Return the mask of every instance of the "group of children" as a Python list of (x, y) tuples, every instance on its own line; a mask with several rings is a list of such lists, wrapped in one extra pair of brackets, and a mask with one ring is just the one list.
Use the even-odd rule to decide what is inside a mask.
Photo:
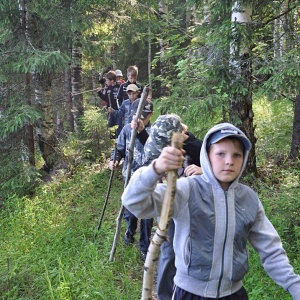
[[(116, 99), (126, 92), (129, 99), (122, 98), (122, 103), (116, 108), (113, 103), (107, 108), (113, 116), (125, 118), (126, 123), (119, 133), (117, 139), (116, 163), (113, 162), (114, 150), (112, 150), (109, 168), (114, 170), (124, 158), (122, 173), (125, 179), (127, 175), (128, 151), (133, 127), (137, 130), (131, 171), (132, 176), (122, 195), (122, 202), (125, 208), (124, 218), (126, 222), (126, 230), (124, 241), (126, 245), (133, 244), (139, 217), (141, 221), (139, 244), (142, 258), (145, 260), (150, 241), (153, 218), (159, 218), (167, 184), (163, 180), (166, 172), (173, 170), (178, 171), (174, 209), (168, 232), (168, 240), (162, 244), (158, 267), (157, 288), (158, 300), (204, 300), (208, 299), (247, 300), (248, 296), (242, 281), (248, 270), (248, 241), (259, 254), (263, 266), (271, 278), (291, 294), (293, 300), (300, 300), (300, 276), (296, 275), (288, 259), (278, 234), (265, 214), (261, 201), (253, 190), (239, 181), (246, 166), (251, 144), (247, 137), (241, 130), (229, 123), (224, 123), (213, 126), (204, 137), (203, 142), (190, 133), (177, 115), (161, 115), (151, 126), (150, 119), (153, 114), (153, 103), (148, 99), (143, 107), (140, 120), (135, 118), (140, 99), (137, 99), (142, 88), (128, 80), (118, 90)], [(183, 150), (170, 147), (172, 132), (181, 132), (184, 137)]]
[(108, 114), (108, 126), (109, 128), (117, 126), (117, 131), (112, 135), (113, 139), (118, 137), (123, 127), (132, 120), (127, 116), (130, 115), (131, 105), (141, 94), (143, 90), (143, 86), (137, 82), (138, 70), (137, 66), (129, 66), (127, 70), (127, 82), (122, 79), (123, 76), (121, 70), (111, 71), (113, 70), (108, 71), (104, 76), (105, 81), (102, 88), (97, 89), (98, 96), (104, 101)]

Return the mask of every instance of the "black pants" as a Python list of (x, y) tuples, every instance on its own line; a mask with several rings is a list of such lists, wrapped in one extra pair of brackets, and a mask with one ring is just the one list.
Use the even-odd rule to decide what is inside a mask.
[[(218, 298), (208, 298), (196, 295), (195, 295), (180, 288), (176, 286), (173, 294), (172, 300), (209, 300), (216, 299)], [(218, 299), (221, 300), (248, 300), (248, 297), (245, 289), (243, 286), (240, 290), (235, 293), (231, 295), (219, 298)]]
[[(141, 219), (140, 222), (140, 240), (139, 238), (140, 251), (145, 252), (147, 252), (150, 244), (151, 230), (152, 232), (153, 223), (153, 219)], [(131, 234), (129, 235), (134, 236), (136, 232), (137, 226), (138, 218), (133, 215), (129, 210), (125, 209), (124, 211), (123, 218), (125, 220), (127, 229), (126, 233)]]

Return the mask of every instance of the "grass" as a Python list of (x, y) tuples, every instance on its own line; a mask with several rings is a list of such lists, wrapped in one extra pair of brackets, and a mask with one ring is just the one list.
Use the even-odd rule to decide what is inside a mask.
[(120, 192), (123, 188), (123, 180), (121, 175), (117, 172), (115, 176), (106, 213), (96, 240), (94, 239), (100, 214), (106, 196), (109, 174), (107, 169), (94, 173), (88, 168), (78, 173), (71, 179), (61, 179), (39, 188), (35, 197), (18, 199), (12, 196), (2, 214), (1, 223), (1, 248), (0, 252), (1, 270), (1, 299), (138, 299), (141, 287), (142, 267), (138, 249), (124, 246), (121, 239), (118, 245), (114, 262), (109, 262), (109, 257), (115, 230), (115, 220), (120, 207)]
[[(140, 299), (142, 284), (143, 264), (139, 256), (137, 245), (126, 247), (120, 239), (118, 244), (114, 262), (108, 262), (116, 226), (115, 221), (121, 204), (120, 199), (123, 188), (123, 179), (119, 168), (115, 174), (104, 219), (96, 240), (94, 239), (99, 218), (106, 196), (110, 171), (96, 164), (77, 167), (71, 178), (67, 173), (54, 177), (52, 181), (38, 187), (34, 196), (21, 198), (11, 195), (1, 212), (0, 225), (0, 300), (51, 299), (59, 300), (96, 299), (113, 300), (117, 299), (130, 300)], [(300, 273), (299, 251), (300, 247), (300, 203), (299, 192), (300, 172), (297, 163), (291, 164), (285, 159), (289, 150), (288, 145), (291, 134), (291, 111), (288, 102), (284, 107), (278, 102), (269, 103), (261, 99), (255, 106), (257, 145), (260, 178), (249, 183), (258, 193), (264, 205), (268, 216), (281, 236), (286, 251), (296, 271)], [(256, 253), (250, 249), (250, 270), (245, 279), (245, 284), (250, 300), (291, 299), (290, 295), (271, 280), (262, 268)], [(125, 230), (124, 222), (122, 222), (121, 240)], [(277, 167), (278, 159), (281, 159), (281, 167)]]

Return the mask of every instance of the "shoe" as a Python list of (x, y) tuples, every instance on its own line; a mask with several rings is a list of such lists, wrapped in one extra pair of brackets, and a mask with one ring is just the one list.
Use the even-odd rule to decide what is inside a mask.
[(127, 245), (132, 245), (134, 242), (134, 238), (131, 234), (127, 233), (124, 235), (124, 243)]
[(144, 263), (146, 260), (147, 252), (143, 251), (140, 251), (141, 258)]

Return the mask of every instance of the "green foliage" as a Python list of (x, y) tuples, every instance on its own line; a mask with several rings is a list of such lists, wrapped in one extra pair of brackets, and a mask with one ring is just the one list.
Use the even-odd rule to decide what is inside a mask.
[[(257, 140), (256, 147), (256, 151), (258, 154), (258, 164), (262, 165), (271, 161), (272, 158), (279, 158), (281, 161), (274, 161), (275, 164), (281, 163), (286, 159), (290, 152), (292, 131), (293, 107), (292, 102), (282, 99), (270, 102), (265, 98), (261, 98), (254, 101), (253, 105), (254, 115), (255, 115), (254, 122), (256, 126), (255, 133)], [(280, 149), (281, 155), (278, 157), (278, 149)]]
[[(268, 217), (281, 237), (285, 249), (291, 263), (295, 269), (296, 273), (300, 273), (300, 264), (298, 259), (299, 255), (299, 224), (300, 200), (298, 195), (299, 191), (299, 178), (300, 180), (299, 166), (294, 168), (288, 168), (287, 165), (282, 165), (280, 169), (274, 166), (264, 170), (268, 174), (262, 174), (264, 182), (259, 182), (259, 196), (265, 208)], [(266, 300), (273, 299), (290, 299), (290, 296), (276, 285), (266, 274), (261, 265), (259, 259), (258, 255), (251, 247), (250, 252), (250, 270), (246, 277), (245, 285), (249, 293), (250, 299), (262, 299)], [(271, 183), (270, 178), (277, 179)]]
[(204, 135), (212, 125), (217, 123), (222, 120), (222, 107), (216, 107), (208, 106), (206, 102), (200, 99), (194, 98), (186, 98), (164, 97), (166, 98), (161, 98), (154, 101), (155, 115), (151, 118), (154, 120), (161, 114), (176, 114), (180, 116), (183, 122), (188, 126), (188, 130), (194, 134), (201, 139), (203, 139)]
[(15, 105), (11, 106), (11, 107), (4, 111), (4, 115), (1, 116), (0, 121), (0, 135), (3, 140), (4, 140), (11, 134), (20, 130), (21, 129), (23, 129), (25, 125), (34, 124), (41, 116), (40, 114), (35, 108), (24, 103), (19, 106)]
[(116, 261), (112, 263), (108, 262), (109, 255), (113, 239), (115, 221), (120, 205), (119, 194), (123, 186), (122, 175), (116, 172), (106, 213), (96, 242), (94, 236), (98, 218), (102, 209), (108, 182), (109, 173), (95, 166), (91, 168), (85, 168), (72, 179), (65, 178), (38, 189), (35, 196), (31, 198), (11, 196), (6, 203), (5, 210), (1, 212), (0, 224), (1, 232), (1, 247), (0, 251), (1, 277), (0, 287), (2, 299), (92, 299), (138, 299), (140, 294), (140, 286), (142, 270), (142, 263), (138, 255), (139, 251), (134, 247), (127, 248), (121, 242), (116, 251)]
[(98, 107), (92, 106), (85, 109), (84, 115), (81, 120), (82, 126), (82, 133), (81, 137), (76, 134), (69, 136), (66, 142), (63, 147), (64, 154), (67, 158), (70, 164), (76, 166), (84, 161), (85, 159), (93, 161), (97, 160), (101, 162), (105, 162), (110, 150), (113, 146), (114, 140), (110, 138), (112, 131), (116, 128), (107, 128), (107, 123), (106, 114)]
[(15, 104), (6, 109), (0, 118), (0, 159), (1, 165), (6, 167), (0, 168), (0, 183), (1, 187), (0, 196), (0, 203), (6, 199), (9, 195), (14, 194), (20, 196), (31, 194), (36, 186), (40, 181), (40, 174), (36, 168), (28, 164), (28, 151), (25, 143), (24, 134), (26, 125), (34, 124), (40, 117), (39, 112), (29, 105), (23, 104), (19, 105)]
[(292, 98), (299, 93), (300, 75), (300, 71), (298, 67), (299, 63), (299, 58), (298, 54), (299, 50), (298, 48), (294, 48), (287, 53), (283, 56), (264, 65), (257, 71), (257, 76), (263, 76), (268, 78), (263, 84), (260, 93), (266, 95), (271, 95), (272, 97), (275, 95), (286, 94), (291, 96), (288, 97)]
[[(0, 183), (1, 187), (0, 196), (0, 205), (5, 202), (10, 195), (16, 195), (21, 197), (25, 195), (29, 195), (33, 193), (35, 188), (41, 182), (40, 179), (41, 175), (36, 168), (25, 163), (23, 160), (18, 158), (22, 155), (17, 151), (11, 151), (9, 156), (5, 153), (0, 154), (0, 161), (6, 167), (0, 169)], [(3, 147), (0, 151), (3, 151)]]
[[(143, 264), (140, 259), (137, 244), (132, 247), (125, 247), (120, 240), (114, 262), (108, 262), (115, 230), (115, 221), (121, 204), (120, 197), (123, 190), (123, 179), (119, 168), (115, 173), (108, 203), (102, 225), (96, 241), (94, 239), (100, 214), (105, 200), (110, 172), (105, 166), (97, 164), (79, 164), (71, 177), (70, 174), (53, 177), (53, 181), (39, 186), (32, 197), (22, 197), (10, 194), (1, 211), (0, 222), (0, 275), (2, 279), (0, 285), (2, 300), (33, 299), (60, 299), (64, 300), (79, 299), (123, 299), (133, 300), (140, 299), (142, 283)], [(299, 253), (300, 239), (299, 218), (300, 210), (299, 187), (300, 178), (299, 165), (282, 164), (280, 168), (275, 165), (264, 163), (260, 169), (260, 179), (251, 178), (250, 184), (256, 189), (264, 205), (267, 215), (281, 236), (285, 249), (296, 272), (300, 273)], [(250, 247), (250, 268), (244, 283), (249, 295), (249, 300), (290, 299), (289, 294), (271, 280), (263, 269), (258, 256)], [(256, 124), (259, 135), (267, 138), (260, 140), (261, 146), (269, 148), (274, 141), (266, 137), (278, 136), (288, 123), (280, 123), (271, 130), (268, 125), (288, 118), (283, 107), (289, 107), (289, 103), (276, 101), (270, 102), (263, 99), (255, 103), (258, 118)], [(92, 109), (83, 122), (87, 133), (98, 134), (97, 123), (101, 122), (100, 109)], [(155, 105), (156, 115), (158, 110), (170, 108), (170, 113), (179, 113), (175, 110), (176, 105), (168, 100), (156, 100)], [(281, 157), (286, 150), (279, 145), (272, 150), (273, 156)], [(194, 107), (191, 103), (188, 109), (183, 107), (184, 117), (190, 114)], [(207, 117), (201, 121), (197, 112), (198, 124), (209, 126), (204, 122), (213, 122)], [(260, 111), (269, 112), (265, 118), (258, 115)], [(126, 226), (122, 221), (121, 238)], [(270, 123), (263, 123), (267, 117)], [(75, 135), (72, 143), (76, 143)], [(266, 103), (271, 105), (266, 107)], [(71, 143), (71, 147), (76, 147)]]
[(46, 73), (57, 72), (65, 70), (68, 65), (69, 65), (70, 59), (68, 55), (64, 54), (59, 51), (50, 51), (48, 52), (35, 50), (32, 54), (28, 56), (24, 62), (18, 62), (13, 66), (14, 72), (37, 72), (41, 73), (46, 72)]

